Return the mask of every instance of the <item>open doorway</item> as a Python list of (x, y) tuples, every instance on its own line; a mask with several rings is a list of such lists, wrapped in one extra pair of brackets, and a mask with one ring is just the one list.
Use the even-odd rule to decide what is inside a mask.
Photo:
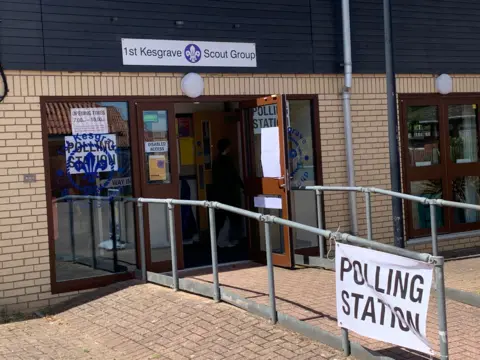
[[(175, 114), (180, 184), (180, 198), (186, 200), (218, 200), (215, 195), (218, 191), (218, 184), (214, 184), (214, 165), (224, 149), (219, 149), (218, 144), (222, 139), (228, 142), (230, 151), (225, 155), (229, 160), (238, 176), (243, 182), (242, 167), (241, 114), (238, 103), (228, 102), (204, 102), (186, 103), (175, 103)], [(185, 268), (197, 267), (211, 265), (210, 230), (207, 209), (197, 207), (181, 206), (181, 220), (184, 262)], [(234, 220), (234, 225), (230, 217), (225, 217), (223, 213), (217, 212), (217, 225), (218, 259), (219, 263), (227, 263), (248, 260), (249, 250), (245, 221), (240, 217)], [(238, 239), (234, 242), (228, 235), (233, 225), (239, 233)], [(242, 195), (239, 206), (244, 207), (244, 198)], [(235, 186), (232, 182), (225, 187)], [(223, 172), (218, 167), (216, 173)]]
[[(214, 162), (219, 154), (217, 143), (222, 139), (228, 139), (231, 149), (228, 155), (232, 164), (244, 184), (244, 191), (239, 204), (233, 206), (297, 221), (316, 226), (315, 201), (313, 194), (304, 190), (304, 185), (321, 184), (321, 164), (318, 132), (313, 130), (319, 128), (318, 107), (315, 96), (282, 96), (272, 95), (258, 98), (222, 99), (199, 98), (197, 102), (166, 98), (144, 101), (136, 103), (137, 122), (133, 137), (139, 161), (133, 163), (138, 195), (147, 198), (180, 198), (186, 200), (212, 200), (227, 203), (214, 197), (216, 188), (213, 177)], [(171, 256), (169, 214), (174, 214), (177, 266), (181, 269), (211, 265), (211, 252), (209, 219), (207, 210), (199, 207), (181, 206), (172, 208), (172, 213), (165, 204), (148, 204), (144, 209), (144, 218), (147, 268), (151, 271), (162, 272), (171, 269)], [(238, 244), (232, 245), (222, 240), (228, 232), (228, 225), (218, 231), (218, 241), (221, 245), (218, 250), (219, 264), (246, 260), (265, 261), (265, 237), (258, 223), (242, 218), (239, 229), (234, 235), (240, 235)], [(294, 258), (313, 256), (318, 252), (318, 238), (274, 224), (271, 229), (274, 264), (289, 268), (295, 266)]]

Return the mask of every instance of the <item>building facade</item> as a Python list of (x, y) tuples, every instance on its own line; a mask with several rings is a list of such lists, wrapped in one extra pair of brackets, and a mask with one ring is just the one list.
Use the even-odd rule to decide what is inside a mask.
[[(30, 0), (26, 2), (2, 1), (1, 57), (10, 91), (0, 106), (0, 304), (10, 311), (43, 308), (92, 288), (131, 277), (139, 265), (137, 208), (131, 203), (108, 204), (61, 202), (62, 197), (91, 194), (87, 177), (68, 169), (69, 143), (73, 137), (72, 110), (104, 108), (108, 134), (115, 134), (115, 166), (95, 178), (95, 187), (105, 197), (119, 189), (124, 197), (182, 197), (187, 183), (191, 199), (209, 198), (199, 183), (210, 180), (198, 170), (207, 171), (214, 152), (198, 154), (194, 146), (201, 141), (203, 150), (218, 135), (200, 136), (206, 123), (213, 125), (214, 114), (239, 116), (248, 101), (272, 94), (285, 95), (291, 115), (285, 140), (286, 166), (290, 176), (301, 185), (347, 185), (347, 175), (342, 94), (343, 85), (341, 19), (338, 6), (332, 1), (301, 1), (292, 6), (288, 2), (206, 1), (200, 6), (187, 0), (170, 4), (135, 1), (71, 2)], [(480, 10), (477, 5), (420, 4), (394, 1), (394, 24), (403, 191), (418, 195), (478, 203), (478, 113), (480, 76), (473, 60), (479, 30), (475, 26), (457, 25)], [(351, 108), (356, 185), (390, 188), (386, 85), (383, 56), (382, 1), (355, 1), (351, 2), (353, 69)], [(256, 43), (256, 68), (150, 66), (123, 65), (121, 38)], [(480, 218), (475, 212), (442, 210), (437, 214), (442, 252), (480, 246)], [(149, 247), (148, 266), (153, 271), (162, 271), (170, 259), (166, 233), (165, 209), (152, 207), (146, 215), (148, 221), (145, 230)], [(431, 251), (427, 208), (404, 202), (405, 246), (420, 251)], [(314, 194), (290, 186), (288, 209), (282, 209), (294, 220), (316, 226)], [(349, 231), (348, 195), (343, 193), (325, 194), (324, 219), (327, 228)], [(372, 210), (374, 240), (393, 244), (391, 199), (375, 195)], [(259, 134), (247, 124), (245, 129), (238, 125), (238, 167), (245, 169), (249, 154), (255, 157)], [(305, 254), (305, 250), (318, 247), (318, 240), (299, 233), (291, 233), (291, 249), (278, 241), (278, 262), (285, 253)], [(204, 96), (193, 100), (183, 95), (180, 85), (185, 72), (199, 72), (205, 83)], [(180, 249), (183, 267), (199, 266), (188, 247), (196, 245), (195, 235), (187, 236), (188, 226), (182, 223)], [(434, 84), (437, 75), (448, 72), (454, 81), (452, 94), (439, 95)], [(360, 237), (366, 235), (363, 197), (356, 197)], [(167, 141), (168, 151), (146, 151), (146, 144)], [(251, 131), (253, 148), (248, 154), (248, 141), (239, 133)], [(447, 32), (439, 21), (454, 23), (457, 33)], [(110, 251), (108, 240), (117, 239), (123, 248)], [(196, 227), (202, 227), (202, 212), (195, 212)], [(306, 154), (298, 168), (298, 151)], [(179, 211), (177, 219), (188, 217), (188, 212)], [(170, 166), (160, 167), (158, 162), (166, 161)], [(278, 229), (278, 239), (286, 238)], [(150, 160), (156, 160), (156, 167), (151, 167)]]

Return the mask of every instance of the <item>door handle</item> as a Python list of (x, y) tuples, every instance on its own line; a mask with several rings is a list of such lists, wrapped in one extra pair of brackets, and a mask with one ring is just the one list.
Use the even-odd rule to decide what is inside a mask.
[(280, 177), (276, 179), (279, 181), (279, 187), (281, 188), (285, 188), (286, 186), (286, 184), (285, 177)]

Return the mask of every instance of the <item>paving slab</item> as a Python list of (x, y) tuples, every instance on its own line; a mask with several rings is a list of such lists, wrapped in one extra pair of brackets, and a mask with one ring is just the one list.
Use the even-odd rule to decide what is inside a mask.
[(446, 287), (453, 288), (458, 290), (470, 292), (480, 296), (480, 257), (476, 257), (474, 258), (455, 260), (450, 260), (445, 262), (445, 281)]
[(159, 359), (163, 360), (282, 359), (297, 359), (338, 360), (345, 359), (341, 352), (274, 325), (263, 319), (224, 303), (216, 303), (211, 300), (182, 292), (177, 292), (152, 284), (142, 284), (133, 280), (91, 292), (52, 310), (52, 314), (45, 317), (0, 325), (0, 360), (61, 360), (92, 359), (106, 360)]
[[(274, 271), (276, 292), (277, 306), (278, 311), (295, 317), (310, 324), (317, 326), (334, 334), (340, 335), (340, 329), (337, 325), (335, 293), (335, 275), (333, 271), (310, 268), (306, 268), (291, 270), (276, 267)], [(467, 305), (451, 300), (447, 300), (447, 318), (451, 360), (480, 359), (480, 308)], [(268, 284), (266, 267), (258, 264), (250, 263), (223, 268), (220, 274), (220, 284), (242, 296), (258, 303), (268, 305)], [(416, 353), (409, 350), (351, 333), (350, 339), (368, 348), (395, 359), (430, 359), (430, 356)], [(436, 299), (432, 297), (429, 306), (429, 312), (427, 322), (427, 336), (435, 351), (439, 350), (437, 310)], [(184, 273), (183, 276), (203, 282), (213, 282), (209, 269), (202, 272)], [(452, 278), (450, 283), (453, 287), (455, 282)]]

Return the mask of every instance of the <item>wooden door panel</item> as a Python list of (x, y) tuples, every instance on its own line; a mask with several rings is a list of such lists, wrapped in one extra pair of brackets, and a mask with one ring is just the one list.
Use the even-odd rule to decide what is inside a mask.
[[(136, 103), (137, 117), (137, 150), (141, 183), (140, 190), (142, 198), (179, 198), (179, 168), (176, 141), (176, 129), (174, 108), (172, 103), (150, 103)], [(147, 269), (158, 272), (171, 270), (170, 248), (168, 234), (168, 211), (164, 205), (148, 205), (144, 207), (144, 227), (146, 251)], [(181, 232), (181, 218), (180, 207), (176, 206), (175, 211), (175, 228), (178, 259), (177, 267), (183, 268), (183, 246)], [(157, 227), (161, 224), (161, 228)]]
[[(285, 133), (286, 128), (284, 120), (284, 99), (280, 96), (274, 95), (260, 98), (240, 104), (244, 112), (243, 121), (245, 153), (247, 159), (245, 170), (246, 193), (251, 210), (257, 212), (262, 211), (268, 213), (276, 211), (269, 209), (255, 208), (253, 199), (257, 196), (269, 196), (280, 197), (282, 205), (281, 217), (289, 220), (289, 208), (287, 192), (287, 169), (285, 152), (286, 140)], [(273, 126), (280, 128), (278, 132), (280, 172), (277, 177), (265, 177), (261, 165), (261, 140), (262, 128)], [(283, 243), (281, 252), (273, 253), (273, 261), (276, 266), (293, 267), (293, 252), (291, 240), (291, 230), (287, 227), (282, 227), (280, 231)], [(252, 221), (250, 225), (250, 234), (255, 257), (259, 260), (263, 260), (266, 254), (262, 250), (260, 236), (262, 232), (257, 223)], [(260, 118), (260, 114), (267, 114), (265, 118)], [(279, 240), (272, 238), (272, 243)]]

